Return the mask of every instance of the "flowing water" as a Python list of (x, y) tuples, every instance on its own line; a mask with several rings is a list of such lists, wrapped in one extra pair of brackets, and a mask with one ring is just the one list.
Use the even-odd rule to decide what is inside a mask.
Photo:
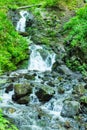
[[(36, 45), (31, 45), (30, 48), (31, 53), (30, 58), (28, 69), (29, 70), (34, 70), (43, 71), (47, 71), (47, 70), (51, 71), (52, 66), (55, 61), (55, 53), (51, 52), (51, 54), (49, 51), (45, 50), (46, 48), (44, 50), (42, 46)], [(41, 55), (42, 53), (42, 57)]]
[[(55, 55), (50, 48), (43, 46), (32, 44), (31, 43), (30, 50), (30, 57), (29, 62), (28, 69), (18, 70), (9, 74), (0, 76), (0, 98), (2, 99), (0, 102), (0, 108), (2, 108), (4, 113), (7, 117), (11, 118), (20, 130), (66, 130), (69, 128), (64, 127), (65, 122), (70, 122), (71, 128), (71, 130), (86, 130), (81, 128), (79, 128), (79, 123), (72, 118), (66, 117), (61, 116), (62, 107), (63, 107), (64, 100), (68, 99), (72, 97), (72, 93), (73, 87), (80, 84), (84, 84), (84, 82), (79, 80), (79, 73), (75, 76), (72, 72), (72, 75), (67, 76), (67, 75), (52, 71), (52, 66), (55, 61)], [(29, 96), (29, 101), (27, 105), (21, 104), (21, 105), (16, 102), (15, 103), (12, 99), (12, 95), (14, 94), (14, 90), (9, 90), (9, 92), (6, 92), (6, 90), (9, 85), (13, 85), (13, 86), (17, 83), (30, 83), (32, 87), (32, 92)], [(45, 102), (41, 102), (39, 98), (37, 97), (36, 93), (39, 88), (44, 85), (45, 87), (45, 85), (53, 89), (54, 93), (50, 100)], [(17, 25), (17, 30), (22, 32), (25, 31), (25, 20), (26, 22), (25, 16), (24, 16), (26, 12), (21, 12), (21, 17)], [(60, 87), (65, 91), (61, 93), (58, 91)]]
[(19, 20), (17, 24), (16, 30), (20, 32), (25, 32), (26, 23), (26, 19), (28, 16), (29, 15), (27, 11), (21, 11), (20, 14), (21, 18)]

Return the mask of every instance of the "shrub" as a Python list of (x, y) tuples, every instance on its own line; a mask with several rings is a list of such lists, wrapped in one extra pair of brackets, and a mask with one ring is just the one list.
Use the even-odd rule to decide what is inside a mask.
[(12, 124), (6, 119), (3, 117), (2, 110), (0, 108), (0, 130), (18, 130), (17, 127)]
[[(86, 69), (85, 65), (87, 62), (87, 6), (84, 7), (78, 10), (76, 16), (72, 18), (71, 18), (69, 22), (65, 24), (64, 28), (65, 32), (67, 35), (65, 39), (66, 44), (67, 42), (66, 46), (68, 47), (66, 47), (67, 51), (70, 56), (69, 59), (68, 59), (71, 64), (71, 69), (73, 66), (74, 70), (76, 67), (76, 70), (81, 70), (79, 71), (87, 70), (87, 67)], [(75, 56), (77, 57), (74, 61), (73, 63), (72, 57)]]

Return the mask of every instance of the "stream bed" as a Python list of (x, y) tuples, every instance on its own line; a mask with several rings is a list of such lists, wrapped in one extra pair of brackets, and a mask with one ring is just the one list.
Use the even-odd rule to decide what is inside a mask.
[[(53, 71), (52, 69), (52, 65), (55, 61), (55, 54), (51, 51), (50, 50), (51, 54), (50, 55), (44, 46), (45, 50), (46, 51), (42, 51), (42, 47), (41, 47), (37, 45), (32, 45), (31, 48), (33, 48), (31, 52), (30, 58), (30, 60), (32, 55), (32, 60), (29, 65), (27, 69), (18, 70), (1, 76), (0, 79), (0, 98), (2, 99), (0, 102), (0, 108), (2, 108), (5, 115), (11, 119), (13, 120), (13, 121), (19, 129), (20, 130), (68, 130), (66, 129), (73, 130), (86, 130), (87, 115), (86, 111), (84, 112), (81, 111), (81, 106), (78, 100), (78, 98), (80, 98), (76, 93), (81, 90), (79, 90), (77, 90), (78, 86), (82, 86), (82, 89), (86, 84), (83, 79), (81, 74), (77, 73), (75, 73), (69, 70), (71, 73), (66, 74), (59, 72)], [(41, 61), (37, 62), (37, 58), (38, 57), (40, 61), (41, 58)], [(45, 60), (49, 57), (50, 60)], [(38, 48), (38, 50), (36, 49), (34, 48)], [(35, 52), (38, 51), (37, 53)], [(29, 69), (32, 68), (31, 70)], [(41, 67), (41, 72), (40, 70)]]

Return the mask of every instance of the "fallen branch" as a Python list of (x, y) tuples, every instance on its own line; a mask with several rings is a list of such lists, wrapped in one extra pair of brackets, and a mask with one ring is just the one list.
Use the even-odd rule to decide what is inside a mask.
[(17, 8), (18, 10), (21, 9), (29, 8), (37, 6), (41, 6), (43, 4), (33, 4), (35, 5), (25, 6), (19, 7)]

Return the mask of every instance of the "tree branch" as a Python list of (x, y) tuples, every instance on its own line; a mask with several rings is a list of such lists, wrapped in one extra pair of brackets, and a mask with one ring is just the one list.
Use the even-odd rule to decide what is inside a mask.
[(43, 4), (33, 4), (35, 5), (24, 6), (16, 8), (19, 9), (17, 10), (22, 9), (29, 8), (37, 6), (41, 6)]

